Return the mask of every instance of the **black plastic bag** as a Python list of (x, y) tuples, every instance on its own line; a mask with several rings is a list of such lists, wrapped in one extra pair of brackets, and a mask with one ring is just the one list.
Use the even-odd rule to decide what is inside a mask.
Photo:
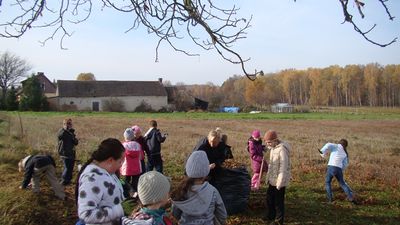
[(225, 168), (221, 168), (215, 176), (214, 185), (219, 192), (222, 198), (226, 208), (228, 215), (236, 214), (237, 213), (242, 212), (247, 209), (249, 199), (250, 195), (250, 187), (251, 179), (249, 173), (245, 167), (238, 168), (231, 169)]

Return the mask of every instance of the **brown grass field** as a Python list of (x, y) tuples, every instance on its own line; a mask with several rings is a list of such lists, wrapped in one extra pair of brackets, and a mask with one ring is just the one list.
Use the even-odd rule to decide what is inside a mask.
[[(17, 173), (16, 163), (24, 154), (41, 151), (50, 152), (56, 155), (56, 132), (61, 127), (63, 118), (71, 116), (80, 142), (77, 148), (78, 158), (85, 161), (90, 153), (104, 138), (113, 137), (122, 140), (122, 135), (125, 128), (135, 124), (139, 125), (144, 133), (148, 128), (148, 120), (156, 119), (162, 132), (170, 134), (162, 147), (165, 175), (171, 177), (175, 185), (183, 174), (184, 162), (201, 136), (205, 136), (212, 128), (220, 127), (228, 137), (228, 144), (232, 146), (235, 160), (247, 165), (250, 173), (250, 159), (245, 149), (247, 139), (253, 129), (260, 129), (264, 134), (269, 128), (277, 131), (280, 139), (287, 141), (292, 147), (291, 157), (292, 167), (292, 181), (286, 192), (286, 211), (285, 220), (287, 224), (400, 224), (400, 192), (399, 188), (400, 178), (400, 120), (382, 119), (378, 120), (280, 120), (234, 119), (207, 119), (140, 117), (112, 114), (112, 116), (102, 115), (70, 115), (57, 114), (44, 116), (33, 114), (23, 114), (20, 119), (15, 115), (3, 115), (0, 140), (0, 170), (3, 174), (0, 178), (0, 216), (0, 224), (74, 224), (76, 217), (72, 186), (67, 187), (69, 201), (61, 202), (52, 197), (51, 191), (45, 187), (42, 194), (37, 196), (30, 192), (18, 190), (18, 186), (22, 179), (22, 175)], [(341, 137), (349, 140), (350, 167), (345, 171), (345, 178), (355, 193), (360, 205), (355, 206), (345, 201), (345, 196), (335, 180), (333, 184), (336, 201), (332, 204), (327, 204), (325, 198), (324, 180), (327, 161), (320, 158), (317, 149), (322, 147), (324, 143), (338, 141)], [(228, 224), (265, 224), (261, 219), (265, 212), (265, 183), (264, 188), (251, 194), (247, 211), (237, 215), (233, 215), (228, 218)], [(57, 164), (59, 172), (61, 169), (61, 163)]]

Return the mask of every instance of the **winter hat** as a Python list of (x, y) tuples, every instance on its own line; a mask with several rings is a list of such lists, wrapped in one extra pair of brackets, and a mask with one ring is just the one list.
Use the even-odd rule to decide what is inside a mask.
[(206, 151), (198, 150), (200, 151), (195, 151), (191, 154), (186, 163), (185, 167), (187, 176), (191, 178), (201, 178), (206, 177), (209, 173), (210, 170), (209, 165), (209, 161), (205, 152)]
[(132, 128), (127, 128), (124, 132), (124, 136), (125, 140), (133, 140), (134, 136), (134, 130), (133, 132)]
[(266, 141), (270, 141), (274, 140), (278, 138), (276, 131), (272, 130), (268, 130), (270, 131), (267, 131), (264, 137), (265, 142)]
[(161, 201), (165, 199), (170, 190), (170, 183), (168, 179), (162, 174), (156, 171), (149, 171), (140, 176), (138, 183), (138, 195), (141, 202), (144, 206), (149, 205), (160, 202)]
[(252, 137), (255, 139), (259, 139), (260, 137), (260, 131), (258, 130), (254, 130), (252, 133)]
[(133, 130), (133, 131), (135, 135), (139, 133), (141, 133), (141, 128), (139, 126), (135, 125), (130, 128)]

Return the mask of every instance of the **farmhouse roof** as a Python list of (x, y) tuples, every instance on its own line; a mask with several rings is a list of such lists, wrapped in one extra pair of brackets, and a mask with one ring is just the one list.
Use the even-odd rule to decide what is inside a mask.
[(167, 93), (164, 87), (160, 82), (156, 81), (86, 81), (64, 80), (58, 80), (57, 84), (58, 88), (58, 97), (106, 97), (129, 96), (167, 96)]

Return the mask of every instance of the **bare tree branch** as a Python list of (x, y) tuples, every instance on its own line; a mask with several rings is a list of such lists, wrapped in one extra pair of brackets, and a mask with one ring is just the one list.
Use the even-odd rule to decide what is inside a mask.
[[(126, 32), (136, 29), (141, 25), (145, 27), (149, 33), (155, 35), (159, 38), (155, 50), (155, 60), (159, 61), (159, 47), (164, 42), (169, 44), (174, 50), (190, 56), (200, 55), (178, 46), (178, 40), (189, 38), (198, 46), (205, 50), (216, 49), (221, 57), (232, 63), (240, 63), (244, 73), (251, 79), (251, 75), (245, 69), (244, 63), (249, 59), (244, 60), (237, 52), (233, 50), (231, 45), (240, 39), (246, 38), (246, 31), (250, 26), (250, 21), (237, 16), (239, 9), (234, 6), (226, 9), (216, 6), (213, 0), (131, 0), (125, 1), (101, 0), (102, 8), (110, 8), (133, 17), (132, 26)], [(64, 50), (64, 38), (69, 37), (73, 34), (69, 25), (85, 22), (92, 13), (94, 0), (61, 0), (57, 1), (35, 0), (15, 0), (8, 7), (17, 10), (18, 15), (4, 23), (0, 23), (0, 37), (9, 38), (19, 38), (32, 28), (54, 28), (50, 36), (41, 42), (44, 46), (48, 40), (60, 37), (60, 47)]]
[[(373, 44), (377, 45), (381, 47), (385, 47), (392, 44), (397, 41), (397, 37), (394, 38), (390, 41), (384, 44), (374, 41), (368, 37), (367, 38), (367, 34), (373, 30), (376, 26), (376, 24), (373, 25), (370, 29), (366, 31), (362, 31), (359, 27), (353, 20), (353, 15), (349, 13), (348, 6), (349, 0), (339, 0), (343, 9), (344, 19), (343, 23), (347, 22), (352, 24), (355, 31), (362, 35), (364, 39)], [(356, 4), (358, 11), (362, 18), (366, 17), (365, 16), (362, 10), (362, 6), (363, 8), (365, 4), (359, 0), (354, 0), (355, 5)], [(389, 1), (387, 0), (377, 0), (381, 3), (389, 17), (390, 20), (393, 20), (394, 18), (390, 13), (387, 6), (385, 2)]]
[[(254, 80), (257, 74), (262, 72), (248, 73), (244, 65), (250, 58), (244, 58), (232, 48), (238, 40), (246, 38), (247, 31), (250, 27), (252, 16), (248, 19), (238, 16), (239, 9), (234, 5), (228, 8), (219, 7), (217, 0), (103, 0), (99, 1), (89, 0), (60, 0), (56, 1), (36, 0), (13, 0), (5, 6), (2, 0), (0, 0), (0, 11), (12, 11), (10, 18), (0, 19), (0, 37), (7, 38), (18, 38), (33, 28), (51, 28), (50, 36), (41, 42), (44, 46), (48, 40), (60, 38), (60, 49), (66, 49), (63, 44), (66, 37), (70, 37), (73, 33), (71, 26), (85, 22), (91, 15), (95, 2), (103, 9), (109, 8), (132, 18), (132, 26), (125, 32), (129, 32), (142, 26), (151, 34), (155, 35), (158, 39), (155, 49), (155, 61), (159, 61), (159, 48), (163, 42), (171, 46), (174, 50), (190, 56), (200, 55), (189, 50), (181, 48), (178, 43), (183, 39), (189, 39), (196, 45), (205, 50), (214, 50), (224, 59), (231, 63), (240, 64), (243, 72), (250, 80)], [(378, 43), (367, 37), (368, 33), (374, 29), (376, 25), (372, 26), (368, 31), (362, 31), (354, 21), (347, 7), (349, 0), (339, 0), (343, 9), (344, 21), (352, 24), (355, 31), (359, 33), (368, 41), (376, 45), (384, 47), (396, 42), (397, 38), (385, 44)], [(365, 4), (363, 0), (353, 0), (361, 17), (364, 18), (363, 8)], [(390, 20), (394, 19), (385, 3), (389, 0), (379, 0)]]

